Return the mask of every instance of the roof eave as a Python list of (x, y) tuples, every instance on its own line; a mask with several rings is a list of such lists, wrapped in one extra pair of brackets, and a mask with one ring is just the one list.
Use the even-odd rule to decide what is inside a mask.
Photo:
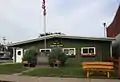
[(75, 39), (87, 40), (91, 40), (102, 41), (112, 41), (116, 39), (114, 38), (98, 38), (86, 37), (82, 37), (68, 36), (50, 36), (48, 37), (44, 37), (30, 40), (19, 42), (6, 45), (10, 47), (11, 47), (20, 45), (34, 42), (44, 40), (45, 38), (47, 39), (54, 38), (52, 37), (57, 38), (62, 38)]

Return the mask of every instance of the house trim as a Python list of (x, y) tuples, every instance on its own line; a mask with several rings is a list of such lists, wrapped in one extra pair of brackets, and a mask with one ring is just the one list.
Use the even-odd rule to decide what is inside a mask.
[(69, 39), (73, 39), (84, 40), (88, 40), (101, 41), (112, 41), (116, 39), (114, 38), (103, 38), (91, 37), (87, 37), (75, 36), (71, 36), (59, 35), (55, 35), (53, 36), (47, 36), (34, 39), (23, 41), (9, 44), (6, 46), (16, 46), (28, 43), (30, 43), (43, 40), (46, 38), (46, 40), (49, 39), (54, 38), (58, 38)]

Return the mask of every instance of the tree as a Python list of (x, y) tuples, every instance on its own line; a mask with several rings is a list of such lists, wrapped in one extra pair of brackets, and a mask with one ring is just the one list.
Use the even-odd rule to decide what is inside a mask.
[(49, 56), (49, 64), (50, 66), (54, 66), (55, 63), (59, 61), (60, 61), (60, 66), (64, 66), (67, 59), (67, 57), (65, 53), (63, 52), (61, 48), (57, 47), (55, 48), (53, 48)]
[(43, 33), (38, 36), (41, 37), (51, 35), (57, 34), (62, 35), (66, 35), (63, 33), (59, 32), (55, 32), (53, 33), (49, 32), (47, 33)]
[[(34, 67), (37, 63), (37, 52), (35, 48), (31, 48), (27, 50), (26, 51), (23, 57), (23, 64), (26, 65), (30, 65), (30, 67)], [(24, 60), (26, 62), (27, 60), (27, 63), (24, 63)]]

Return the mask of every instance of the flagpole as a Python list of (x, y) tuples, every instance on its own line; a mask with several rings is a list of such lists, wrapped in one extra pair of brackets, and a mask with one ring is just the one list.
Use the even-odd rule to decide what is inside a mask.
[(45, 53), (46, 51), (46, 15), (44, 15), (43, 18), (43, 25), (45, 37), (44, 38), (44, 43)]
[(44, 39), (44, 43), (45, 55), (46, 53), (46, 7), (45, 2), (46, 4), (45, 0), (43, 0), (42, 4), (43, 14), (43, 27), (45, 36)]

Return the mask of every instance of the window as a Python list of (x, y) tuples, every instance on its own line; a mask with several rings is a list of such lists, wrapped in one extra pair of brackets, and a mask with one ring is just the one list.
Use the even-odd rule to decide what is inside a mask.
[(84, 47), (82, 48), (81, 49), (81, 54), (84, 55), (95, 55), (96, 54), (95, 47)]
[(18, 51), (18, 55), (21, 55), (21, 51)]
[(94, 48), (89, 48), (89, 53), (94, 53), (95, 49), (94, 51)]
[(40, 49), (40, 55), (43, 56), (48, 56), (50, 54), (51, 50), (52, 49)]
[(47, 51), (51, 52), (51, 49), (40, 49), (40, 52), (46, 52), (44, 51), (48, 52)]
[(88, 49), (83, 49), (83, 53), (87, 54), (88, 53)]
[(67, 55), (70, 55), (71, 56), (76, 54), (76, 52), (75, 48), (63, 48), (63, 52)]

